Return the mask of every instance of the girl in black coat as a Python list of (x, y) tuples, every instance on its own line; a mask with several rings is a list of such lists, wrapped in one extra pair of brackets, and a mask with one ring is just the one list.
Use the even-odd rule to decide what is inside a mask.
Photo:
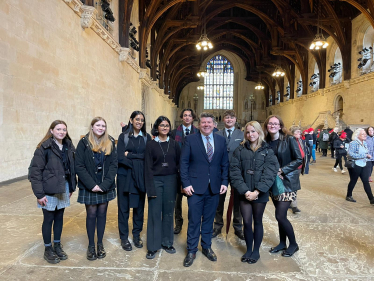
[[(60, 242), (63, 224), (63, 219), (64, 209), (70, 205), (70, 198), (76, 187), (76, 180), (74, 168), (74, 158), (75, 148), (71, 141), (67, 131), (67, 126), (65, 122), (60, 120), (55, 120), (50, 126), (46, 135), (38, 145), (30, 165), (29, 176), (33, 191), (37, 199), (38, 208), (42, 208), (44, 220), (42, 226), (42, 233), (45, 246), (44, 258), (47, 262), (55, 264), (62, 260), (69, 258), (63, 250)], [(52, 225), (53, 223), (54, 244), (52, 249), (51, 239)]]
[[(106, 222), (108, 203), (116, 197), (115, 188), (115, 178), (117, 171), (117, 153), (114, 139), (108, 135), (107, 131), (106, 122), (102, 117), (96, 117), (92, 120), (89, 133), (79, 141), (76, 153), (76, 172), (78, 176), (78, 185), (79, 189), (78, 200), (79, 203), (85, 204), (87, 216), (86, 219), (86, 226), (89, 242), (87, 253), (87, 260), (95, 260), (98, 258), (104, 258), (106, 255), (103, 245), (103, 238)], [(94, 239), (96, 227), (97, 229), (97, 252), (96, 254)]]
[[(271, 253), (276, 253), (283, 250), (282, 256), (287, 257), (291, 257), (299, 248), (295, 238), (293, 227), (287, 218), (287, 211), (292, 201), (296, 200), (296, 193), (300, 188), (300, 183), (299, 179), (300, 171), (298, 167), (303, 164), (301, 152), (294, 137), (287, 134), (287, 131), (281, 118), (277, 116), (271, 115), (266, 120), (264, 123), (264, 127), (265, 139), (274, 151), (279, 163), (280, 168), (278, 174), (283, 181), (285, 192), (277, 196), (272, 196), (273, 203), (275, 207), (275, 216), (278, 222), (280, 241), (278, 245), (270, 250)], [(289, 245), (287, 249), (286, 242), (287, 237), (289, 241)]]
[(122, 248), (127, 251), (131, 251), (132, 247), (128, 239), (129, 233), (129, 227), (128, 223), (130, 211), (130, 208), (133, 208), (133, 228), (132, 232), (134, 245), (138, 248), (142, 248), (143, 244), (140, 235), (143, 228), (144, 218), (145, 195), (146, 193), (144, 179), (144, 160), (146, 143), (151, 140), (150, 135), (146, 133), (146, 123), (144, 114), (140, 111), (135, 111), (131, 114), (130, 119), (125, 131), (119, 135), (117, 144), (118, 158), (117, 185), (118, 222), (119, 232)]
[[(242, 256), (241, 261), (252, 264), (257, 262), (260, 257), (259, 250), (263, 236), (263, 228), (262, 221), (263, 215), (269, 196), (269, 191), (274, 181), (278, 171), (279, 165), (272, 149), (264, 141), (264, 134), (260, 124), (254, 120), (246, 124), (244, 133), (246, 138), (234, 152), (230, 165), (230, 177), (231, 185), (237, 190), (240, 195), (240, 209), (242, 214), (244, 225), (244, 234), (247, 247), (247, 252)], [(252, 232), (252, 216), (254, 223), (254, 229)]]
[(333, 168), (334, 172), (337, 172), (337, 166), (339, 165), (341, 172), (343, 175), (346, 171), (343, 169), (342, 160), (343, 156), (346, 163), (347, 157), (347, 152), (345, 148), (347, 134), (344, 132), (342, 132), (340, 136), (334, 140), (333, 145), (333, 149), (335, 149), (335, 154), (336, 160)]

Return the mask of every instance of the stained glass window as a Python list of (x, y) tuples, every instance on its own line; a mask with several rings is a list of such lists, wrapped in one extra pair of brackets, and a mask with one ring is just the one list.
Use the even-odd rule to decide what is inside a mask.
[(204, 79), (204, 109), (233, 109), (233, 102), (234, 80), (234, 73), (232, 65), (230, 61), (225, 57), (221, 55), (217, 55), (212, 58), (207, 64), (206, 69), (207, 74)]

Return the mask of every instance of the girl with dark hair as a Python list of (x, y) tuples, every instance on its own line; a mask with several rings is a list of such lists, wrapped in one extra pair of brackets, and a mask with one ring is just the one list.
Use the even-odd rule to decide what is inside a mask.
[[(240, 195), (240, 209), (242, 214), (244, 225), (244, 235), (247, 248), (247, 252), (242, 256), (241, 261), (252, 264), (257, 262), (260, 257), (259, 251), (263, 236), (263, 227), (262, 220), (264, 211), (269, 198), (269, 191), (276, 177), (279, 167), (278, 161), (272, 150), (264, 140), (264, 134), (260, 124), (256, 121), (252, 121), (246, 124), (244, 134), (244, 140), (234, 152), (230, 165), (230, 177), (231, 185), (237, 190)], [(252, 229), (252, 219), (254, 223), (253, 231)]]
[(147, 237), (147, 247), (148, 251), (146, 257), (148, 259), (153, 259), (157, 251), (162, 248), (168, 253), (172, 254), (176, 252), (173, 246), (174, 233), (173, 232), (173, 216), (177, 190), (180, 185), (178, 181), (180, 151), (180, 147), (174, 140), (169, 137), (171, 126), (170, 120), (166, 117), (160, 116), (153, 125), (152, 134), (156, 138), (146, 144), (145, 170), (146, 189), (148, 198), (148, 214)]
[[(29, 170), (29, 177), (33, 191), (37, 199), (37, 204), (38, 208), (42, 208), (43, 214), (42, 234), (45, 246), (44, 259), (48, 262), (54, 264), (59, 262), (68, 258), (67, 254), (63, 251), (61, 241), (60, 243), (63, 225), (63, 216), (65, 208), (70, 206), (70, 198), (76, 187), (76, 180), (74, 166), (74, 158), (75, 148), (71, 141), (67, 131), (67, 126), (65, 122), (60, 120), (55, 120), (50, 126), (46, 135), (38, 145), (31, 163)], [(53, 243), (53, 249), (51, 241), (52, 225), (54, 238)]]
[[(78, 200), (79, 203), (85, 204), (87, 216), (86, 217), (86, 228), (89, 241), (87, 256), (87, 260), (94, 260), (104, 258), (106, 254), (103, 244), (103, 238), (106, 222), (108, 202), (114, 199), (116, 195), (115, 190), (115, 178), (117, 170), (117, 153), (114, 139), (108, 134), (106, 121), (100, 117), (95, 117), (91, 122), (90, 130), (88, 134), (80, 140), (77, 146), (75, 169), (78, 176), (78, 185), (79, 189)], [(97, 230), (97, 252), (96, 252), (94, 240), (96, 228)]]
[[(302, 155), (297, 142), (295, 138), (289, 134), (280, 117), (271, 114), (264, 123), (264, 127), (265, 139), (274, 152), (278, 160), (280, 168), (279, 167), (278, 175), (283, 181), (285, 192), (277, 196), (273, 196), (271, 192), (270, 192), (275, 208), (275, 216), (278, 222), (280, 241), (278, 245), (270, 250), (271, 253), (276, 253), (283, 250), (282, 256), (287, 257), (291, 257), (299, 248), (295, 238), (293, 227), (287, 218), (287, 211), (292, 201), (296, 200), (296, 193), (300, 188), (299, 176), (301, 171), (299, 168), (303, 163)], [(287, 237), (289, 241), (289, 245), (287, 249), (286, 242)]]
[(130, 208), (133, 208), (133, 228), (132, 232), (134, 245), (138, 248), (143, 248), (143, 243), (139, 235), (143, 229), (144, 215), (145, 194), (146, 194), (144, 178), (144, 154), (147, 141), (151, 140), (150, 135), (146, 133), (145, 115), (140, 111), (134, 111), (131, 115), (125, 131), (119, 135), (117, 144), (118, 158), (117, 185), (118, 223), (122, 249), (128, 251), (132, 251), (132, 245), (128, 239), (129, 233), (129, 227), (128, 223), (130, 211)]

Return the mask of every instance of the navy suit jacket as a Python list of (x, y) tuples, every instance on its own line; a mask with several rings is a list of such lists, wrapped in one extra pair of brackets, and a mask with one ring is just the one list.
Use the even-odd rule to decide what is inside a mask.
[(180, 172), (183, 188), (192, 185), (195, 194), (204, 194), (209, 186), (210, 183), (212, 193), (216, 194), (220, 192), (221, 185), (228, 186), (228, 177), (229, 163), (226, 145), (226, 141), (224, 137), (214, 134), (214, 154), (211, 162), (209, 162), (202, 138), (201, 133), (186, 135), (184, 146), (182, 148), (180, 164)]

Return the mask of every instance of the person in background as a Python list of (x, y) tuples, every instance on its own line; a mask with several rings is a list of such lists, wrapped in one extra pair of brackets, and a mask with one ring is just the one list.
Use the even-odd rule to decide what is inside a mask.
[(345, 160), (346, 163), (347, 157), (346, 159), (347, 152), (345, 148), (346, 138), (347, 137), (345, 132), (342, 132), (339, 137), (335, 139), (333, 143), (333, 147), (335, 150), (335, 154), (336, 160), (333, 168), (334, 172), (337, 172), (337, 166), (339, 165), (342, 174), (344, 174), (346, 172), (343, 168), (342, 161), (343, 156)]
[[(68, 257), (64, 251), (61, 242), (61, 237), (63, 226), (63, 217), (65, 208), (70, 206), (70, 198), (76, 187), (76, 178), (74, 166), (74, 158), (75, 148), (68, 133), (66, 122), (59, 120), (54, 120), (50, 126), (45, 136), (37, 146), (29, 170), (29, 177), (32, 189), (37, 199), (37, 207), (42, 209), (43, 213), (42, 235), (45, 248), (44, 255), (44, 259), (49, 263), (55, 264), (60, 262), (60, 260), (66, 260)], [(53, 224), (53, 248), (51, 242), (52, 228)]]
[[(300, 172), (299, 166), (303, 164), (303, 158), (298, 143), (294, 137), (289, 135), (287, 130), (285, 127), (283, 122), (279, 116), (271, 115), (264, 121), (264, 127), (265, 139), (274, 152), (278, 160), (280, 168), (277, 175), (282, 179), (285, 188), (285, 192), (275, 196), (270, 192), (275, 208), (275, 216), (278, 222), (279, 236), (279, 244), (275, 247), (271, 248), (270, 253), (277, 253), (282, 251), (282, 257), (290, 257), (299, 250), (292, 225), (287, 218), (287, 211), (292, 201), (296, 200), (297, 192), (301, 187), (299, 178)], [(286, 241), (288, 237), (289, 243), (288, 249)]]
[(329, 133), (327, 129), (327, 127), (324, 127), (322, 131), (320, 132), (318, 140), (319, 140), (319, 146), (322, 151), (322, 156), (320, 157), (327, 157), (327, 151), (329, 143), (329, 139), (330, 137)]
[(354, 167), (348, 169), (350, 177), (350, 181), (348, 185), (346, 200), (352, 202), (356, 202), (356, 200), (352, 197), (352, 193), (355, 186), (359, 177), (360, 177), (369, 200), (370, 204), (374, 205), (374, 199), (370, 185), (369, 181), (370, 167), (367, 163), (367, 160), (371, 158), (366, 142), (366, 133), (364, 129), (358, 128), (352, 136), (352, 141), (349, 146), (348, 152), (348, 156), (354, 160)]
[[(117, 172), (118, 165), (117, 158), (117, 151), (115, 145), (115, 140), (108, 134), (106, 121), (101, 117), (95, 117), (91, 122), (89, 133), (80, 140), (77, 146), (75, 162), (75, 169), (78, 176), (78, 186), (79, 190), (78, 199), (78, 203), (85, 204), (86, 210), (86, 228), (89, 241), (87, 252), (87, 259), (90, 261), (103, 258), (107, 255), (103, 245), (103, 239), (106, 223), (108, 203), (116, 197), (115, 184), (115, 179)], [(95, 247), (95, 230), (97, 230), (97, 253)]]
[(145, 173), (146, 188), (148, 199), (147, 250), (146, 259), (153, 259), (159, 249), (163, 249), (168, 253), (173, 254), (177, 252), (173, 246), (174, 237), (173, 228), (173, 216), (177, 191), (180, 187), (180, 183), (178, 183), (179, 172), (180, 146), (172, 139), (169, 136), (171, 125), (170, 120), (164, 116), (159, 116), (153, 125), (152, 134), (155, 138), (151, 141), (147, 143), (146, 149), (145, 166), (146, 166)]
[[(229, 162), (231, 161), (233, 153), (243, 140), (244, 138), (244, 134), (242, 131), (235, 129), (236, 119), (236, 112), (232, 110), (228, 110), (223, 113), (223, 121), (225, 126), (226, 127), (222, 130), (215, 133), (224, 137), (226, 141), (226, 145), (229, 157)], [(231, 194), (231, 196), (234, 196), (233, 215), (233, 225), (235, 232), (234, 232), (237, 237), (244, 240), (242, 217), (240, 213), (240, 207), (239, 194), (235, 188)], [(214, 228), (212, 236), (213, 238), (220, 234), (224, 224), (223, 216), (224, 210), (224, 205), (226, 197), (226, 193), (220, 195), (220, 199), (215, 216)]]
[(350, 126), (347, 126), (345, 130), (343, 131), (346, 132), (347, 136), (347, 139), (346, 137), (347, 142), (351, 142), (352, 140), (353, 131), (350, 129)]
[(214, 124), (213, 133), (215, 133), (219, 131), (218, 127), (217, 129), (218, 124), (216, 120), (217, 118), (214, 120)]
[(374, 162), (374, 127), (370, 126), (366, 129), (367, 136), (366, 141), (369, 152), (372, 158), (368, 159), (367, 164), (370, 167), (370, 171), (369, 182), (372, 182), (372, 174)]
[[(290, 129), (291, 134), (294, 136), (298, 143), (299, 148), (303, 159), (303, 164), (298, 167), (299, 171), (300, 170), (301, 175), (308, 174), (309, 168), (309, 164), (310, 156), (310, 150), (311, 146), (307, 144), (306, 139), (303, 140), (301, 136), (301, 131), (300, 127), (296, 126), (292, 126)], [(294, 214), (302, 211), (298, 208), (297, 199), (295, 199), (295, 200), (291, 202), (290, 206)], [(310, 135), (309, 134), (308, 130), (304, 131), (306, 135)]]
[(313, 144), (311, 151), (311, 155), (313, 159), (310, 163), (312, 164), (316, 163), (316, 154), (317, 140), (317, 136), (314, 132), (314, 129), (313, 128), (309, 128), (308, 131), (311, 136), (312, 136)]
[(316, 150), (318, 150), (318, 152), (321, 152), (321, 150), (319, 146), (319, 138), (321, 130), (319, 128), (317, 131), (316, 140), (317, 138), (316, 143)]
[(132, 251), (132, 245), (128, 239), (129, 233), (129, 222), (130, 210), (132, 207), (132, 223), (133, 227), (132, 232), (134, 245), (138, 248), (143, 248), (143, 243), (140, 235), (143, 229), (144, 219), (144, 211), (146, 191), (144, 179), (144, 162), (146, 143), (152, 139), (146, 131), (146, 122), (144, 114), (140, 111), (134, 111), (130, 116), (129, 121), (124, 132), (119, 135), (117, 144), (118, 160), (117, 183), (118, 225), (122, 248), (126, 251)]
[(338, 134), (339, 129), (340, 128), (336, 127), (328, 133), (330, 133), (329, 141), (330, 143), (331, 154), (331, 158), (335, 158), (335, 150), (333, 146), (334, 141), (339, 137)]
[[(246, 253), (242, 256), (241, 261), (253, 264), (257, 262), (260, 257), (259, 249), (263, 238), (263, 227), (262, 220), (264, 211), (269, 198), (269, 190), (273, 184), (279, 168), (279, 163), (273, 151), (264, 140), (264, 134), (260, 124), (256, 121), (252, 121), (246, 124), (245, 138), (233, 153), (230, 164), (230, 180), (233, 188), (237, 190), (239, 195), (240, 209), (244, 220), (244, 233), (247, 249)], [(252, 220), (254, 227), (252, 231)]]
[[(178, 145), (182, 148), (184, 141), (186, 136), (199, 132), (199, 129), (194, 126), (193, 122), (196, 116), (193, 110), (188, 108), (182, 110), (180, 117), (182, 120), (182, 124), (175, 129), (171, 133), (169, 137), (176, 141)], [(183, 223), (182, 208), (182, 201), (184, 196), (178, 188), (178, 192), (176, 197), (175, 214), (175, 219), (174, 217), (175, 223), (174, 234), (179, 234), (181, 231)]]

